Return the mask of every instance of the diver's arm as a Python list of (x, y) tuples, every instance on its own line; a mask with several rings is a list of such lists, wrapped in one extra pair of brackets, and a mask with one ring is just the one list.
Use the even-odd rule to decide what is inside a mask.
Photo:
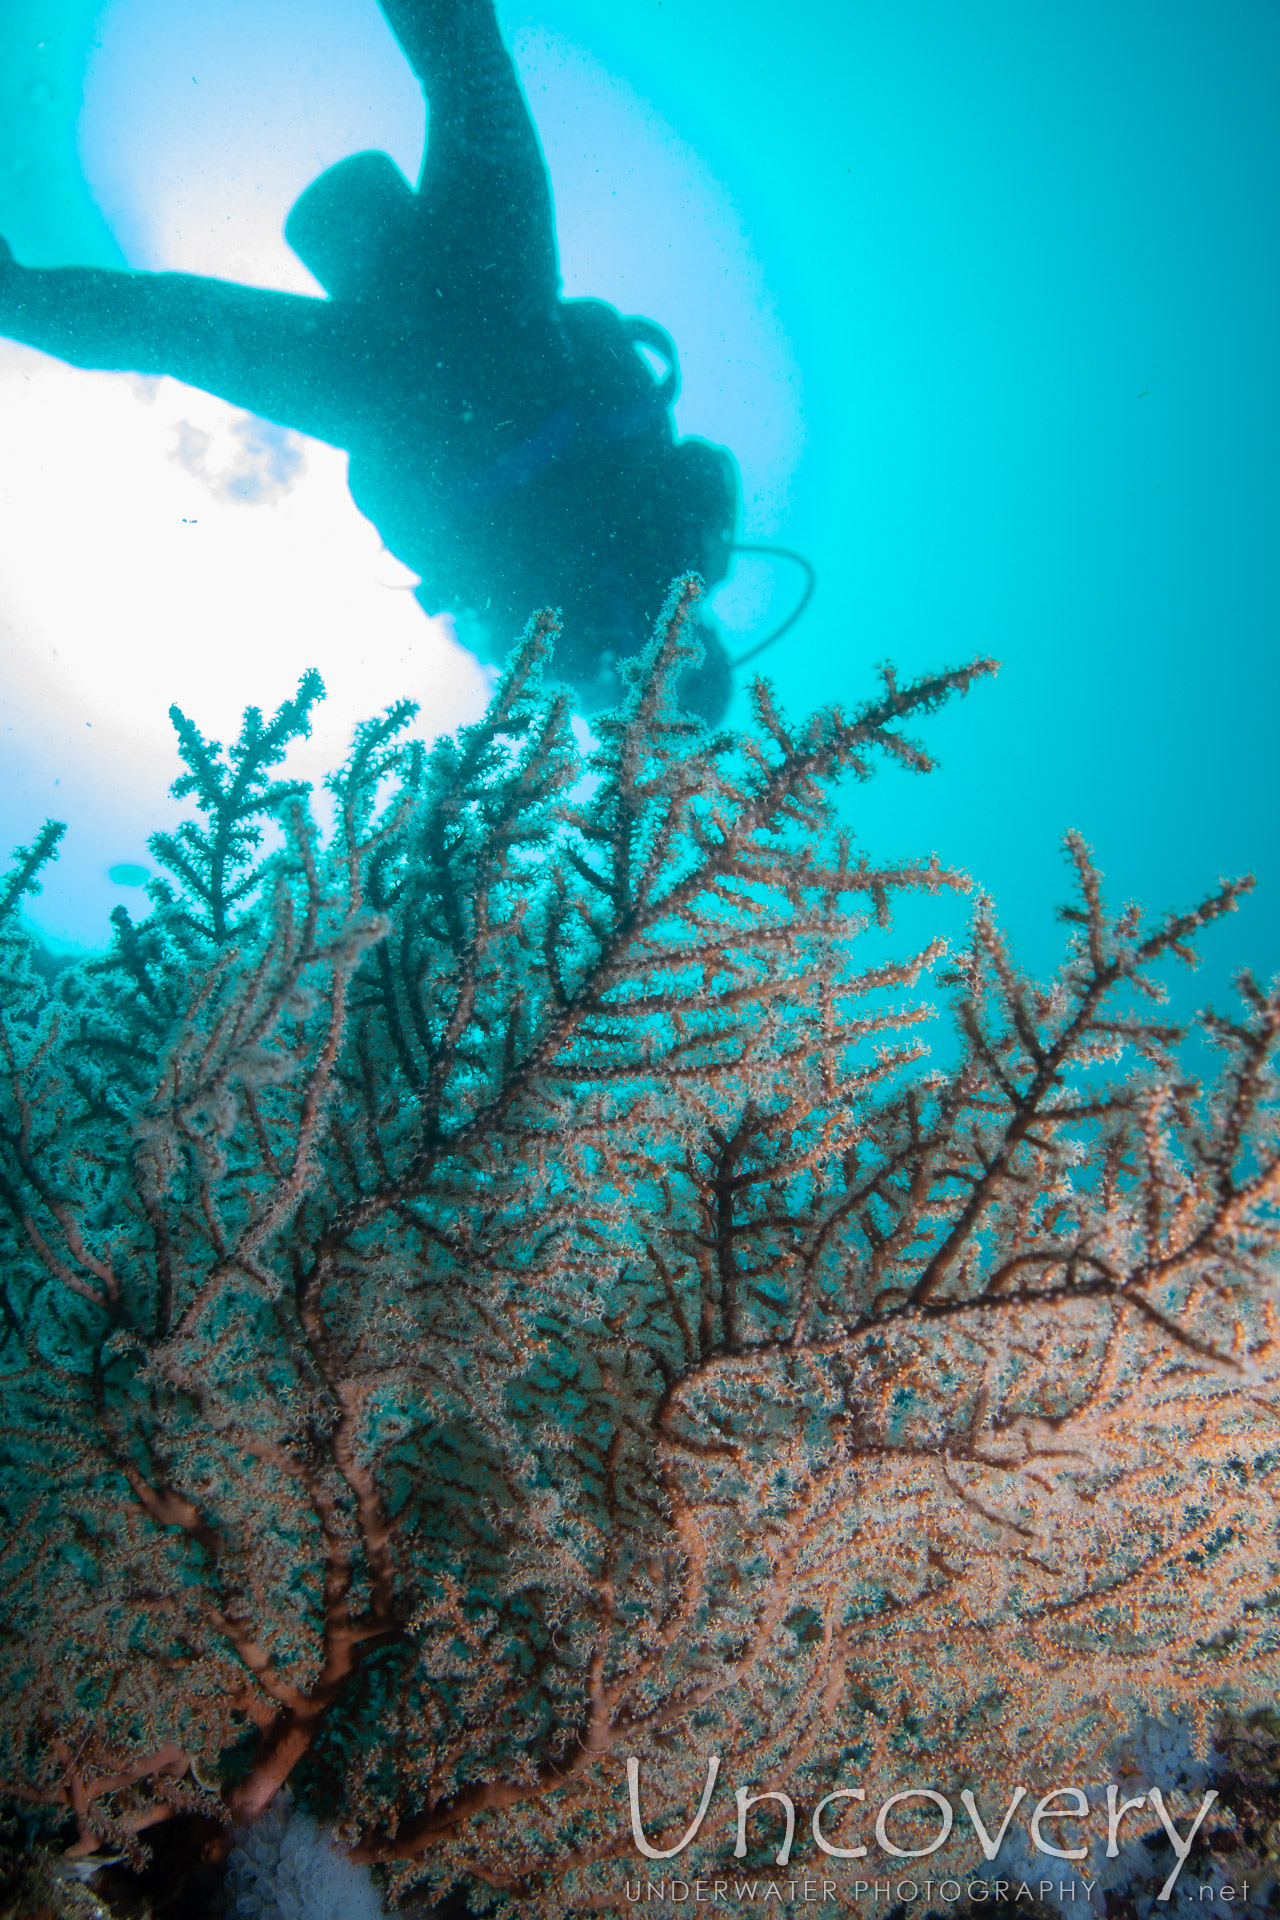
[(490, 310), (548, 312), (558, 297), (560, 280), (550, 185), (538, 137), (491, 0), (380, 0), (382, 11), (429, 99), (430, 115), (427, 148), (416, 198), (420, 239), (425, 256), (451, 279), (456, 294), (470, 293)]
[(0, 240), (0, 333), (82, 368), (173, 376), (286, 426), (343, 445), (342, 422), (333, 403), (334, 380), (325, 377), (335, 355), (330, 304), (322, 300), (247, 287), (192, 275), (77, 268), (31, 269), (18, 266)]
[[(456, 39), (459, 5), (468, 5), (468, 0), (379, 0), (381, 11), (415, 75), (427, 92), (440, 77), (442, 61), (447, 60), (449, 45)], [(491, 0), (481, 0), (492, 12)], [(477, 0), (470, 0), (473, 11)]]

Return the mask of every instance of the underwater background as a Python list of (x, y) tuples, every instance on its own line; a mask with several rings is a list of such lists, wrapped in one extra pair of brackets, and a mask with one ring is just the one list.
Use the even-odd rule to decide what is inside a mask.
[[(743, 538), (783, 541), (813, 560), (820, 590), (804, 620), (762, 660), (791, 711), (864, 696), (883, 657), (910, 673), (992, 652), (1004, 671), (927, 728), (943, 766), (925, 782), (889, 771), (847, 804), (873, 854), (937, 852), (989, 889), (1025, 963), (1042, 970), (1059, 950), (1060, 832), (1074, 826), (1092, 843), (1114, 899), (1138, 895), (1154, 910), (1200, 896), (1220, 873), (1257, 872), (1256, 900), (1209, 938), (1194, 998), (1218, 997), (1241, 963), (1270, 976), (1280, 958), (1280, 858), (1276, 830), (1278, 249), (1280, 10), (1269, 0), (1048, 5), (842, 0), (544, 0), (500, 7), (552, 170), (567, 292), (597, 295), (670, 328), (685, 372), (679, 426), (730, 445), (743, 469)], [(421, 700), (428, 734), (478, 713), (486, 676), (411, 599), (411, 579), (346, 496), (343, 456), (169, 383), (79, 372), (0, 341), (0, 840), (28, 841), (48, 813), (70, 822), (63, 855), (30, 917), (57, 945), (96, 946), (116, 901), (142, 908), (149, 831), (175, 818), (171, 699), (224, 739), (247, 701), (273, 708), (315, 664), (331, 689), (327, 717), (298, 764), (314, 776), (337, 759), (354, 720), (404, 692)], [(383, 146), (412, 179), (424, 140), (422, 98), (372, 0), (0, 1), (0, 229), (21, 262), (175, 268), (306, 292), (314, 287), (279, 232), (306, 182), (348, 152)], [(796, 584), (787, 568), (745, 559), (716, 602), (735, 653), (785, 610)]]

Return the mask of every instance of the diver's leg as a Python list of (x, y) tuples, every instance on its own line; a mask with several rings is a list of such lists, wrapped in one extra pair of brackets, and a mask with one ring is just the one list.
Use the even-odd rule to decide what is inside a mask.
[[(83, 368), (175, 377), (277, 422), (341, 445), (347, 444), (331, 372), (337, 349), (328, 302), (187, 275), (139, 273), (84, 268), (30, 269), (18, 266), (0, 239), (0, 334)], [(347, 415), (359, 410), (348, 395)]]
[(445, 295), (492, 310), (548, 312), (558, 295), (560, 282), (550, 185), (537, 134), (496, 19), (493, 0), (382, 0), (384, 13), (427, 93), (430, 113), (427, 151), (419, 191), (422, 243)]

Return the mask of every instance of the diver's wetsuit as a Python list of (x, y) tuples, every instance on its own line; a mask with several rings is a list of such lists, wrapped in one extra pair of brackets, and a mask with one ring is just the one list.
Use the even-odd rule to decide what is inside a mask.
[[(417, 594), (427, 611), (456, 610), (500, 652), (539, 605), (562, 606), (565, 624), (555, 663), (589, 708), (609, 702), (619, 690), (614, 661), (643, 645), (673, 577), (694, 568), (713, 586), (726, 574), (737, 509), (736, 467), (726, 449), (675, 436), (669, 411), (676, 384), (674, 353), (660, 329), (594, 300), (561, 300), (551, 195), (540, 147), (489, 0), (382, 0), (384, 12), (430, 99), (430, 134), (420, 187), (412, 194), (385, 154), (357, 154), (312, 183), (291, 212), (285, 234), (331, 295), (323, 301), (188, 275), (17, 267), (0, 242), (0, 332), (83, 367), (172, 375), (270, 419), (350, 450), (350, 492), (387, 544), (423, 580)], [(714, 721), (730, 689), (725, 653), (708, 625), (706, 664), (683, 687), (685, 700)], [(639, 350), (643, 343), (668, 363), (660, 378)]]

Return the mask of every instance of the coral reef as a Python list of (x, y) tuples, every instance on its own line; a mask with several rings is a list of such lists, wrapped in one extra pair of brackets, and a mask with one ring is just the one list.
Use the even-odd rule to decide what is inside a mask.
[[(23, 850), (6, 892), (0, 958), (0, 1634), (0, 1783), (87, 1864), (173, 1818), (252, 1823), (287, 1785), (401, 1896), (469, 1885), (474, 1901), (550, 1916), (614, 1909), (635, 1854), (626, 1763), (635, 1759), (648, 1845), (676, 1848), (719, 1761), (722, 1782), (682, 1868), (732, 1848), (735, 1786), (793, 1795), (803, 1857), (816, 1801), (858, 1786), (823, 1817), (830, 1847), (868, 1840), (876, 1800), (921, 1784), (1001, 1808), (1010, 1790), (1108, 1778), (1113, 1749), (1149, 1716), (1172, 1715), (1202, 1761), (1219, 1718), (1272, 1700), (1280, 1438), (1275, 1054), (1280, 998), (1243, 977), (1239, 1013), (1200, 1021), (1220, 1071), (1201, 1087), (1161, 1006), (1160, 969), (1238, 901), (1243, 882), (1155, 923), (1107, 910), (1088, 849), (1070, 838), (1069, 952), (1052, 982), (1025, 980), (981, 901), (966, 950), (883, 957), (893, 896), (962, 886), (933, 860), (876, 868), (832, 827), (830, 788), (883, 754), (928, 769), (901, 729), (990, 669), (981, 661), (790, 728), (757, 681), (755, 737), (712, 736), (673, 705), (698, 588), (686, 580), (584, 767), (562, 695), (539, 690), (555, 623), (535, 621), (480, 723), (427, 753), (403, 740), (407, 704), (365, 727), (332, 783), (339, 824), (322, 846), (300, 789), (274, 773), (321, 691), (313, 677), (270, 723), (253, 709), (230, 752), (176, 716), (198, 818), (152, 847), (169, 874), (141, 925), (118, 909), (110, 954), (50, 978), (15, 913), (54, 840)], [(954, 1065), (928, 1063), (918, 982), (933, 969), (960, 1035)], [(937, 1811), (899, 1808), (898, 1845), (929, 1845)], [(751, 1846), (774, 1854), (776, 1803), (751, 1815)], [(938, 1872), (973, 1852), (971, 1829), (929, 1860)]]

